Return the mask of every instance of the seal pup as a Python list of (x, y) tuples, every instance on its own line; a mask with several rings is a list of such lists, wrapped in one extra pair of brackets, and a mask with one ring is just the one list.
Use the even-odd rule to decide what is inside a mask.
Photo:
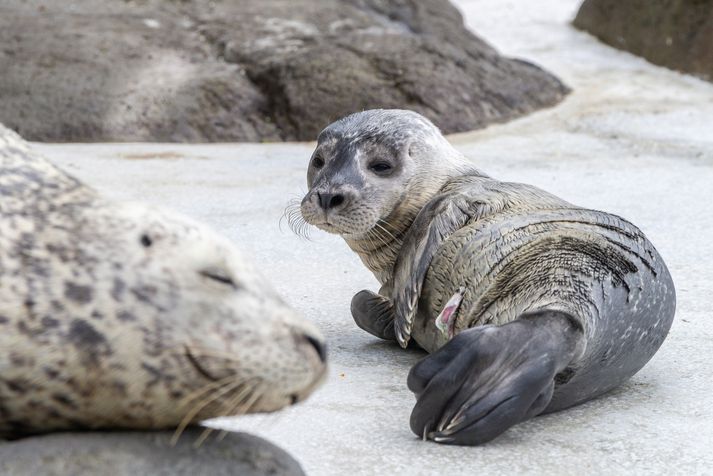
[(400, 110), (372, 110), (349, 115), (321, 131), (307, 171), (308, 190), (299, 207), (305, 222), (342, 237), (381, 283), (379, 292), (361, 291), (352, 299), (351, 310), (357, 325), (380, 338), (395, 340), (405, 347), (411, 339), (431, 354), (413, 367), (408, 376), (408, 386), (418, 398), (409, 422), (416, 435), (441, 443), (471, 445), (488, 442), (513, 425), (541, 413), (563, 409), (598, 396), (621, 384), (643, 367), (661, 345), (671, 325), (675, 308), (675, 293), (671, 277), (659, 254), (638, 228), (618, 216), (578, 207), (533, 186), (499, 181), (478, 170), (448, 143), (431, 121), (413, 112)]
[(110, 201), (32, 152), (20, 137), (0, 125), (0, 437), (11, 438), (52, 431), (82, 429), (176, 429), (212, 417), (276, 410), (306, 398), (325, 375), (325, 342), (316, 328), (300, 317), (280, 298), (260, 273), (230, 242), (198, 223), (176, 214), (139, 204)]

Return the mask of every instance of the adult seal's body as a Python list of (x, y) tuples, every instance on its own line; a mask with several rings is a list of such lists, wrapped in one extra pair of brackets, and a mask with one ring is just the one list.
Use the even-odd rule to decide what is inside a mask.
[(555, 411), (589, 400), (616, 387), (637, 372), (657, 351), (671, 326), (675, 305), (674, 285), (660, 256), (638, 228), (618, 216), (575, 206), (530, 185), (500, 182), (478, 171), (451, 146), (428, 120), (412, 112), (379, 110), (358, 113), (333, 123), (320, 134), (308, 171), (309, 192), (300, 204), (306, 222), (343, 237), (382, 284), (381, 292), (361, 291), (352, 300), (352, 314), (359, 326), (381, 338), (397, 340), (403, 347), (412, 339), (433, 354), (413, 367), (407, 383), (418, 399), (411, 417), (411, 430), (440, 443), (476, 444), (491, 440), (512, 425), (543, 412)]
[(0, 126), (0, 439), (59, 430), (107, 428), (157, 429), (181, 427), (209, 417), (275, 410), (306, 397), (325, 374), (324, 349), (319, 332), (296, 315), (231, 244), (204, 227), (185, 218), (138, 204), (111, 202), (31, 152), (19, 136)]

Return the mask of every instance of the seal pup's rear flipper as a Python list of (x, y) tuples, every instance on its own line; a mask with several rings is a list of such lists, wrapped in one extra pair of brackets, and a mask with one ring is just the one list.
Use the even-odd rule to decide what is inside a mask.
[(439, 350), (416, 364), (409, 373), (408, 388), (416, 394), (417, 402), (410, 417), (411, 428), (417, 435), (439, 443), (463, 445), (478, 445), (494, 439), (513, 425), (542, 413), (552, 398), (556, 376), (569, 367), (581, 351), (582, 332), (577, 322), (567, 314), (557, 311), (543, 311), (522, 316), (516, 320), (500, 326), (480, 326), (461, 332)]

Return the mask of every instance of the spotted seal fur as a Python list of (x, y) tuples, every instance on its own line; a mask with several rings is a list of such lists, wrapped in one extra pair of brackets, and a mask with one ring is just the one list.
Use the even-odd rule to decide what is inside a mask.
[(412, 111), (376, 110), (354, 114), (333, 123), (321, 132), (307, 172), (309, 190), (300, 204), (305, 222), (342, 236), (382, 284), (380, 292), (362, 291), (352, 301), (352, 315), (359, 326), (375, 335), (407, 345), (411, 339), (432, 354), (415, 366), (409, 374), (408, 385), (418, 398), (409, 423), (416, 434), (440, 443), (472, 445), (489, 441), (513, 425), (541, 413), (560, 410), (597, 397), (621, 384), (644, 366), (661, 345), (671, 325), (675, 308), (675, 291), (669, 272), (655, 248), (639, 229), (619, 216), (575, 206), (531, 185), (499, 181), (484, 174), (458, 153), (428, 120)]
[(111, 428), (150, 429), (174, 428), (208, 418), (239, 413), (273, 411), (305, 398), (325, 375), (325, 346), (317, 329), (294, 313), (250, 263), (227, 241), (202, 225), (176, 214), (136, 203), (114, 203), (34, 153), (20, 137), (0, 125), (0, 437), (11, 438), (60, 430)]

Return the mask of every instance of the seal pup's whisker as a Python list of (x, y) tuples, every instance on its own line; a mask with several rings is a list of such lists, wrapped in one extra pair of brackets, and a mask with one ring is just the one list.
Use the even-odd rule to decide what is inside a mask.
[(285, 208), (278, 225), (281, 231), (282, 229), (282, 223), (284, 219), (287, 223), (292, 232), (301, 238), (311, 241), (309, 234), (311, 227), (305, 220), (302, 215), (300, 207), (301, 203), (299, 199), (294, 198), (289, 201)]
[[(395, 244), (399, 244), (403, 241), (402, 240), (393, 235), (390, 231), (381, 224), (379, 222), (375, 223), (375, 226), (382, 230), (386, 233), (394, 240)], [(385, 223), (387, 222), (382, 222)]]
[(371, 236), (375, 238), (379, 244), (379, 248), (384, 247), (388, 247), (390, 246), (388, 242), (381, 234), (379, 229), (373, 228), (367, 235), (367, 236)]
[(403, 229), (401, 229), (398, 227), (392, 224), (388, 221), (387, 220), (382, 218), (378, 220), (378, 224), (379, 223), (386, 227), (391, 229), (393, 232), (398, 233), (403, 233)]

